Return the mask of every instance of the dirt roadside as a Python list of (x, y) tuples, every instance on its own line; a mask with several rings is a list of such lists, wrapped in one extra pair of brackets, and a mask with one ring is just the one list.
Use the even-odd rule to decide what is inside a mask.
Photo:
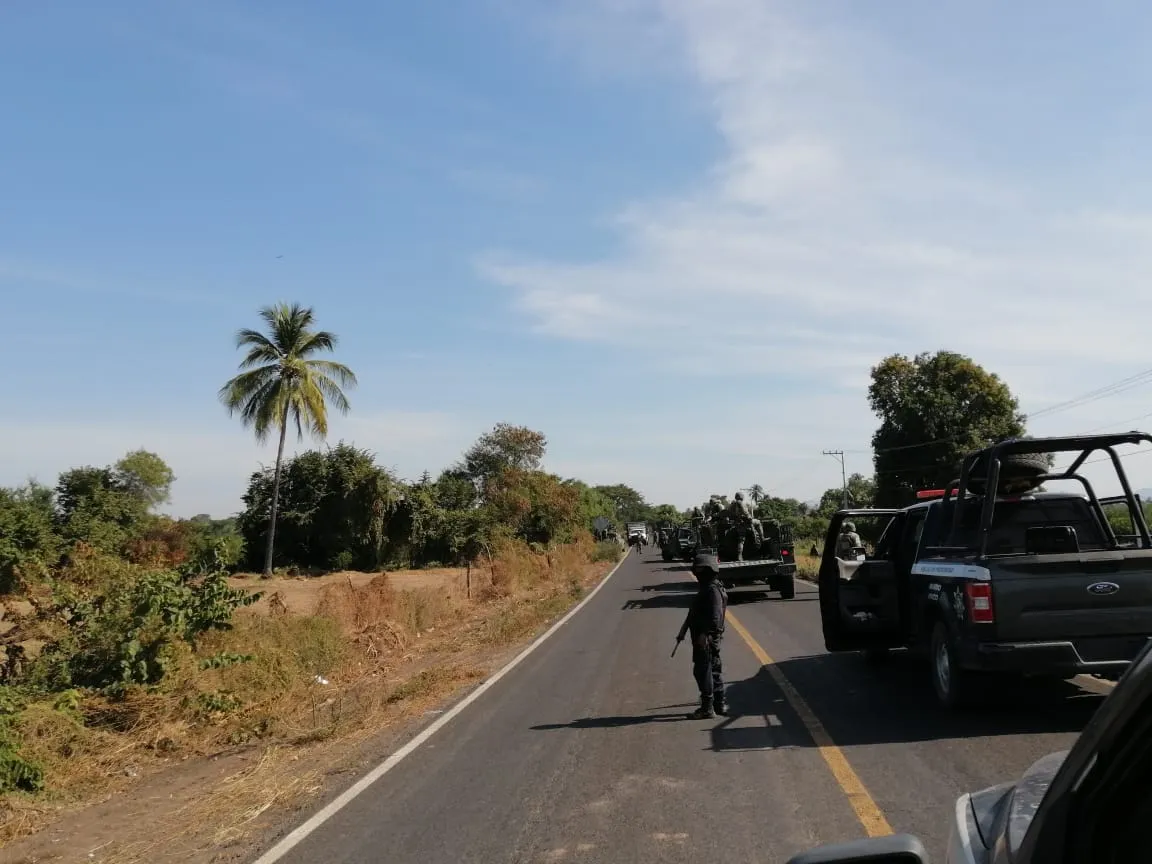
[[(500, 667), (578, 601), (577, 592), (569, 591), (478, 605), (460, 619), (422, 632), (420, 648), (388, 670), (387, 678), (361, 686), (387, 687), (402, 698), (388, 697), (368, 722), (316, 740), (249, 744), (205, 754), (189, 754), (142, 769), (125, 760), (124, 775), (101, 800), (67, 808), (24, 811), (43, 828), (0, 848), (0, 864), (38, 864), (42, 862), (237, 862), (251, 860), (255, 853), (387, 756)], [(233, 579), (235, 585), (265, 592), (264, 598), (245, 612), (256, 615), (285, 614), (272, 608), (282, 603), (288, 613), (310, 614), (327, 586), (346, 584), (362, 588), (377, 574), (338, 573), (314, 578), (262, 580), (256, 577)], [(458, 586), (464, 575), (460, 570), (389, 573), (389, 581), (399, 591)], [(519, 628), (514, 639), (478, 638), (511, 614), (531, 625)], [(581, 594), (602, 580), (613, 564), (585, 564), (579, 579)]]

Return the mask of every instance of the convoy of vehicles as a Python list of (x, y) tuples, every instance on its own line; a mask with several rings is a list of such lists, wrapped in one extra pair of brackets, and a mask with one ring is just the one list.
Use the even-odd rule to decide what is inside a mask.
[[(938, 700), (950, 708), (967, 704), (980, 694), (985, 676), (994, 673), (1068, 678), (1084, 672), (1114, 679), (1125, 671), (1152, 635), (1152, 542), (1139, 500), (1132, 492), (1115, 446), (1152, 441), (1146, 434), (1008, 440), (965, 457), (958, 479), (942, 490), (921, 491), (919, 503), (899, 510), (842, 510), (831, 519), (819, 572), (821, 619), (828, 651), (863, 651), (876, 660), (892, 649), (909, 649), (924, 655)], [(837, 559), (835, 542), (843, 521), (866, 516), (889, 518), (872, 554), (861, 561)], [(1109, 457), (1125, 494), (1102, 501), (1079, 470), (1094, 452)], [(1122, 504), (1131, 517), (1136, 536), (1116, 536), (1106, 517), (1104, 506)], [(1073, 480), (1083, 487), (1083, 495), (1039, 491), (1042, 483)], [(1048, 453), (1075, 454), (1070, 467), (1057, 473), (1048, 473)]]

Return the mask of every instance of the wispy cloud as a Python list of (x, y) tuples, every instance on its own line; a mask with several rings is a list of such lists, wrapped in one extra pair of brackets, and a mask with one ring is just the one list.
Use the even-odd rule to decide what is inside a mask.
[[(779, 382), (816, 375), (826, 388), (865, 381), (869, 369), (883, 354), (948, 348), (969, 354), (1006, 378), (1031, 410), (1126, 374), (1133, 364), (1147, 363), (1148, 280), (1152, 275), (1152, 213), (1122, 212), (1068, 195), (1063, 209), (991, 174), (967, 176), (904, 134), (911, 123), (871, 71), (896, 52), (876, 34), (807, 23), (795, 4), (746, 0), (603, 0), (569, 6), (553, 30), (615, 52), (637, 44), (674, 46), (682, 72), (706, 98), (725, 149), (696, 187), (662, 200), (620, 202), (621, 254), (595, 260), (557, 261), (507, 254), (482, 256), (477, 265), (485, 278), (517, 292), (517, 308), (534, 330), (559, 339), (606, 341), (653, 356), (676, 356), (678, 371), (705, 369), (720, 377), (758, 375), (769, 390)], [(866, 443), (875, 421), (864, 411), (823, 417), (826, 428)], [(652, 309), (642, 330), (619, 314), (629, 308)], [(1125, 405), (1108, 408), (1123, 417)]]

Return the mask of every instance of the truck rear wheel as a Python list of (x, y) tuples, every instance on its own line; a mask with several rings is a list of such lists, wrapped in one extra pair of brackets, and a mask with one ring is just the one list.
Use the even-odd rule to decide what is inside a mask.
[(780, 593), (782, 599), (794, 599), (795, 593), (795, 581), (794, 576), (790, 575), (784, 577), (780, 577), (776, 582), (776, 586)]
[(930, 665), (933, 684), (938, 701), (944, 707), (951, 710), (959, 710), (969, 706), (974, 701), (975, 681), (975, 674), (968, 670), (963, 669), (957, 661), (946, 625), (938, 620), (935, 625), (932, 633), (930, 655)]

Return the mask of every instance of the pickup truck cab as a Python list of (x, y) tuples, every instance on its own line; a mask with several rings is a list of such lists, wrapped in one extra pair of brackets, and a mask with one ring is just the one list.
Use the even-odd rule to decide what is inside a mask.
[[(919, 503), (897, 510), (840, 510), (831, 521), (819, 573), (822, 627), (828, 651), (861, 651), (878, 658), (894, 647), (912, 649), (926, 657), (938, 701), (949, 708), (961, 707), (977, 696), (984, 676), (992, 673), (1068, 677), (1084, 673), (1118, 679), (1152, 636), (1152, 540), (1139, 500), (1132, 492), (1115, 447), (1121, 444), (1152, 443), (1152, 437), (1135, 431), (1121, 435), (1009, 440), (965, 457), (960, 478), (945, 489), (919, 492)], [(872, 554), (859, 561), (836, 558), (836, 539), (843, 521), (879, 516), (888, 520)], [(1102, 452), (1111, 460), (1125, 494), (1102, 502), (1079, 469), (1093, 452)], [(1126, 506), (1136, 534), (1119, 539), (1102, 509), (1111, 503)], [(1056, 480), (1076, 480), (1085, 492), (1041, 492), (1035, 487)], [(1068, 469), (1049, 474), (1047, 453), (1077, 453)]]

